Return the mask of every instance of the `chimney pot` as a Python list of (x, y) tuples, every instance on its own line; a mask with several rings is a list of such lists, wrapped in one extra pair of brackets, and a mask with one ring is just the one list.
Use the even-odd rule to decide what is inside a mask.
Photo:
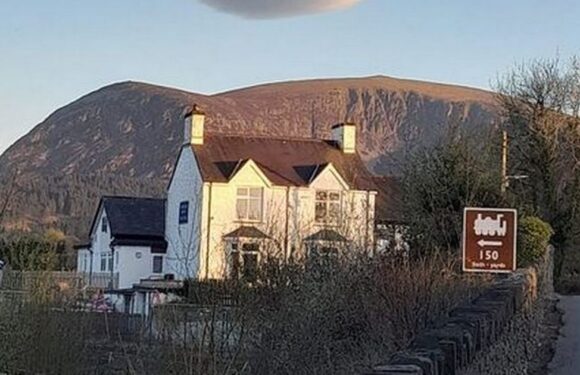
[(203, 145), (204, 139), (205, 114), (196, 103), (190, 108), (192, 109), (185, 114), (184, 135), (184, 145)]
[(352, 154), (356, 153), (356, 125), (350, 121), (346, 123), (339, 124), (332, 126), (332, 138), (338, 145), (341, 150), (346, 154)]

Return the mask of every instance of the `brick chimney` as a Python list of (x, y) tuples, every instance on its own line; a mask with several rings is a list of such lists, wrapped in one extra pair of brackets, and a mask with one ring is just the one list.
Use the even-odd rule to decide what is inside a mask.
[(184, 133), (184, 145), (203, 145), (204, 141), (204, 128), (205, 116), (204, 112), (200, 109), (198, 105), (193, 105), (192, 109), (185, 114)]
[(339, 124), (332, 126), (332, 140), (336, 142), (341, 150), (346, 154), (352, 154), (356, 153), (356, 125), (352, 123), (348, 122), (348, 123)]

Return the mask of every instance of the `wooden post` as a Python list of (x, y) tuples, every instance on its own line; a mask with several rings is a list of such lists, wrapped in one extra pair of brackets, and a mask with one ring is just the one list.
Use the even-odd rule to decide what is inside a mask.
[(501, 195), (505, 195), (507, 188), (509, 184), (507, 173), (508, 151), (508, 138), (507, 131), (503, 129), (502, 134), (502, 155), (501, 178)]

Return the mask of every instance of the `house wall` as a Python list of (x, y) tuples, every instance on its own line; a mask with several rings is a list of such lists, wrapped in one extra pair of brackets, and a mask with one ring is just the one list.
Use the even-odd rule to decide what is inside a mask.
[(341, 204), (341, 219), (340, 224), (330, 228), (352, 241), (348, 246), (363, 249), (371, 249), (374, 242), (374, 225), (375, 193), (365, 191), (349, 190), (333, 169), (328, 169), (315, 179), (309, 187), (291, 188), (290, 217), (290, 251), (294, 250), (294, 254), (304, 257), (303, 239), (329, 226), (316, 223), (315, 216), (316, 190), (340, 191), (342, 195)]
[[(372, 249), (374, 242), (374, 214), (375, 194), (365, 191), (350, 191), (333, 169), (326, 170), (313, 182), (311, 187), (288, 187), (272, 186), (252, 162), (243, 167), (229, 183), (205, 183), (203, 189), (203, 215), (201, 229), (200, 265), (199, 278), (223, 278), (227, 270), (226, 245), (223, 236), (244, 225), (253, 226), (270, 236), (272, 240), (264, 242), (261, 251), (285, 257), (292, 256), (299, 258), (304, 256), (305, 250), (303, 244), (304, 238), (326, 227), (315, 223), (315, 198), (316, 190), (338, 190), (342, 192), (342, 222), (334, 229), (352, 241), (349, 246), (364, 249)], [(236, 204), (238, 187), (263, 187), (263, 218), (257, 222), (245, 222), (237, 219)]]
[(81, 249), (77, 250), (77, 272), (86, 272), (86, 273), (90, 272), (91, 262), (91, 254), (89, 250), (90, 249)]
[[(135, 284), (139, 283), (140, 279), (155, 278), (162, 278), (164, 273), (160, 274), (153, 274), (153, 256), (162, 255), (164, 254), (151, 254), (151, 247), (121, 246), (117, 246), (114, 251), (119, 253), (119, 263), (116, 268), (119, 273), (119, 289), (131, 288)], [(164, 272), (165, 270), (165, 263), (164, 265)]]
[[(111, 236), (110, 223), (107, 227), (107, 232), (102, 232), (101, 224), (104, 217), (107, 217), (106, 212), (102, 206), (99, 210), (95, 224), (90, 236), (91, 244), (91, 251), (88, 249), (82, 249), (78, 250), (77, 259), (77, 272), (88, 272), (98, 273), (102, 272), (100, 267), (101, 263), (101, 253), (111, 253), (110, 244), (112, 239)], [(84, 264), (83, 259), (84, 256), (88, 257), (88, 264), (86, 269), (83, 268)]]
[[(203, 210), (205, 214), (202, 229), (202, 242), (200, 278), (208, 277), (214, 279), (223, 278), (227, 269), (226, 256), (226, 248), (223, 236), (244, 225), (253, 226), (272, 237), (275, 241), (269, 241), (264, 250), (278, 254), (283, 257), (287, 255), (283, 240), (285, 231), (286, 215), (286, 187), (273, 187), (253, 165), (249, 165), (239, 171), (229, 183), (206, 183), (204, 187), (204, 206)], [(245, 222), (237, 219), (236, 204), (238, 187), (263, 187), (263, 215), (262, 220)], [(211, 208), (209, 204), (211, 192)]]
[[(179, 279), (198, 276), (199, 268), (199, 255), (203, 214), (202, 209), (202, 180), (192, 151), (189, 146), (183, 146), (167, 193), (166, 226), (166, 238), (168, 242), (168, 248), (165, 273), (173, 273)], [(185, 201), (189, 202), (189, 215), (187, 224), (179, 224), (179, 211), (180, 203)]]
[[(249, 160), (228, 183), (203, 183), (193, 152), (189, 146), (184, 146), (180, 154), (173, 177), (168, 188), (167, 203), (166, 234), (168, 249), (165, 273), (174, 273), (177, 279), (191, 277), (217, 279), (223, 278), (227, 271), (227, 257), (225, 235), (244, 225), (253, 226), (270, 236), (272, 240), (265, 242), (262, 250), (284, 257), (303, 257), (305, 252), (303, 240), (325, 227), (315, 223), (316, 190), (338, 190), (342, 192), (341, 206), (343, 219), (335, 230), (351, 241), (349, 248), (373, 249), (374, 243), (374, 215), (375, 193), (349, 190), (342, 178), (331, 165), (324, 169), (308, 187), (292, 187), (272, 186), (256, 164)], [(256, 222), (245, 222), (237, 219), (236, 204), (238, 187), (263, 187), (263, 218)], [(187, 224), (179, 224), (179, 212), (180, 202), (189, 201), (189, 216)]]
[(111, 235), (110, 222), (107, 226), (107, 232), (102, 231), (101, 225), (103, 218), (107, 218), (106, 210), (102, 207), (99, 214), (91, 235), (92, 248), (94, 257), (93, 262), (93, 272), (101, 272), (100, 267), (100, 253), (108, 253), (111, 251), (110, 246), (112, 239)]

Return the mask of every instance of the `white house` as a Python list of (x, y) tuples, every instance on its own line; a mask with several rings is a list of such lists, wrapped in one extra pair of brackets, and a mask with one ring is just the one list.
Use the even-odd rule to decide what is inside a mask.
[(165, 274), (167, 243), (165, 239), (165, 200), (159, 199), (124, 197), (103, 197), (100, 202), (90, 230), (90, 240), (88, 244), (77, 246), (78, 251), (77, 260), (77, 271), (82, 274), (89, 285), (109, 291), (115, 291), (115, 295), (120, 298), (113, 298), (112, 302), (119, 305), (119, 310), (128, 312), (142, 309), (143, 301), (140, 302), (133, 298), (134, 287), (142, 281), (163, 279)]
[(139, 295), (139, 291), (159, 290), (162, 284), (159, 280), (209, 279), (242, 278), (252, 281), (262, 261), (269, 256), (297, 260), (362, 251), (372, 251), (375, 246), (375, 206), (377, 191), (375, 176), (370, 174), (357, 152), (356, 126), (348, 123), (333, 126), (331, 140), (292, 138), (257, 137), (213, 134), (205, 130), (205, 115), (195, 107), (185, 116), (184, 137), (168, 187), (166, 200), (137, 198), (107, 197), (102, 199), (91, 228), (90, 243), (79, 248), (78, 271), (90, 279), (93, 286), (99, 285), (123, 296), (124, 311), (138, 311), (151, 295)]
[(167, 194), (166, 238), (168, 242), (167, 266), (178, 278), (221, 279), (227, 277), (252, 277), (264, 255), (275, 255), (286, 259), (307, 257), (314, 252), (335, 253), (341, 248), (356, 249), (372, 249), (374, 245), (375, 199), (376, 193), (373, 178), (356, 151), (356, 127), (352, 123), (333, 126), (333, 140), (256, 137), (208, 134), (205, 128), (205, 114), (195, 109), (185, 117), (184, 144), (179, 154)]

